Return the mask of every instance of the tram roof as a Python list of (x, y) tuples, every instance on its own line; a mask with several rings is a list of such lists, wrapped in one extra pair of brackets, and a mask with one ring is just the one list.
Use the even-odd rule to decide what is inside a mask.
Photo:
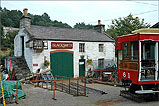
[[(125, 35), (118, 37), (117, 38), (116, 48), (117, 50), (121, 50), (122, 48), (122, 43), (124, 42), (139, 41), (143, 41), (147, 40), (154, 41), (159, 41), (159, 33), (150, 33), (146, 32), (148, 33), (144, 32), (144, 30), (140, 30), (141, 32), (142, 33), (138, 33)], [(138, 32), (140, 31), (135, 31)], [(158, 30), (159, 32), (159, 29)]]

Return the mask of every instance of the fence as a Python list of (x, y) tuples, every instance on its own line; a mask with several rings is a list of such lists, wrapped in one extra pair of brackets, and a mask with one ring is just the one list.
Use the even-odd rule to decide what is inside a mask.
[(90, 66), (90, 69), (87, 70), (94, 70), (101, 69), (105, 69), (109, 67), (116, 66), (116, 61), (109, 59), (103, 59), (102, 62), (102, 66), (100, 65), (100, 61), (98, 60), (92, 60), (92, 61), (91, 65), (89, 65), (87, 62), (88, 69), (89, 67)]
[(92, 61), (92, 65), (91, 65), (86, 73), (87, 77), (92, 78), (92, 80), (107, 81), (112, 81), (114, 84), (116, 80), (117, 82), (118, 77), (117, 79), (117, 66), (115, 61), (107, 59), (106, 59), (101, 63), (103, 63), (103, 67), (99, 66), (99, 62), (98, 60), (94, 60)]
[[(52, 99), (55, 100), (56, 100), (55, 95), (55, 90), (65, 91), (66, 92), (67, 90), (67, 93), (78, 96), (86, 96), (86, 77), (70, 78), (71, 77), (57, 76), (55, 77), (58, 78), (56, 77), (61, 78), (63, 79), (58, 79), (44, 80), (38, 79), (43, 76), (39, 74), (34, 73), (36, 74), (32, 74), (33, 77), (30, 77), (31, 74), (29, 74), (29, 80), (21, 81), (17, 81), (16, 86), (16, 102), (18, 105), (18, 82), (27, 83), (31, 83), (36, 87), (40, 87), (44, 88), (44, 83), (46, 87), (45, 88), (53, 91), (53, 95)], [(84, 80), (84, 87), (83, 92), (79, 89), (79, 80)], [(73, 84), (76, 84), (71, 82), (72, 81), (76, 81), (77, 82), (75, 87), (74, 85), (73, 87)], [(68, 81), (68, 85), (67, 85), (62, 82), (67, 81)], [(50, 88), (49, 86), (50, 84)]]

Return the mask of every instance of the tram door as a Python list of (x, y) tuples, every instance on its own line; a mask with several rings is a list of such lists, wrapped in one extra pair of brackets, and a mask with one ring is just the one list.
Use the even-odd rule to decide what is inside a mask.
[(151, 81), (159, 79), (157, 78), (158, 74), (157, 71), (158, 73), (157, 69), (158, 71), (158, 64), (155, 63), (158, 63), (158, 49), (157, 51), (158, 47), (158, 43), (151, 41), (144, 41), (142, 42), (141, 43), (141, 81)]

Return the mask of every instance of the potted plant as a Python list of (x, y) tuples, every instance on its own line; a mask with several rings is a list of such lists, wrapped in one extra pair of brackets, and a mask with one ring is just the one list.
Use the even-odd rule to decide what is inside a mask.
[(47, 67), (50, 65), (50, 62), (47, 60), (44, 61), (44, 66)]
[(92, 59), (88, 59), (87, 61), (88, 65), (93, 65), (93, 63)]

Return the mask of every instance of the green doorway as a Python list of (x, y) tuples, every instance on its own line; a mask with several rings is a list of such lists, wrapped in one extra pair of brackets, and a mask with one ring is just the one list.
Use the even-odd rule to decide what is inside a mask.
[(84, 77), (85, 75), (85, 59), (80, 59), (79, 62), (79, 77)]
[(72, 77), (74, 76), (73, 67), (73, 52), (67, 52), (59, 51), (57, 52), (51, 52), (50, 56), (51, 66), (53, 76), (55, 77), (56, 75), (61, 76)]

